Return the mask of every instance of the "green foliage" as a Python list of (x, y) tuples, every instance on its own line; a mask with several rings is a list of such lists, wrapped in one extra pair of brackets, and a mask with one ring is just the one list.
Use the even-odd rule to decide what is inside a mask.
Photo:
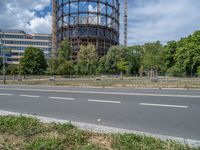
[(42, 132), (43, 131), (45, 131), (45, 129), (42, 125), (37, 119), (25, 117), (23, 116), (19, 117), (9, 116), (0, 116), (0, 133), (7, 133), (12, 134), (18, 136), (28, 137)]
[(56, 75), (57, 73), (58, 66), (58, 62), (57, 59), (53, 58), (50, 58), (49, 61), (49, 71), (51, 75)]
[(175, 58), (174, 57), (175, 53), (176, 55), (177, 45), (176, 41), (169, 41), (165, 47), (164, 45), (163, 59), (164, 57), (164, 65), (163, 67), (165, 68), (163, 68), (166, 72), (167, 70), (168, 69), (174, 66), (176, 62)]
[(72, 61), (65, 61), (63, 62), (61, 63), (63, 64), (59, 64), (57, 71), (58, 74), (61, 75), (72, 75), (73, 73), (73, 65)]
[(150, 137), (140, 136), (132, 134), (127, 134), (121, 135), (123, 134), (118, 134), (113, 136), (114, 139), (112, 145), (113, 148), (119, 150), (159, 150), (172, 150), (170, 149), (179, 150), (185, 150), (190, 149), (186, 146), (184, 146), (178, 143), (172, 142), (174, 141), (169, 141), (165, 142), (158, 139), (152, 138)]
[(3, 59), (4, 58), (0, 57), (0, 71), (3, 67)]
[(47, 68), (47, 62), (44, 56), (44, 53), (40, 49), (32, 47), (30, 47), (26, 49), (23, 56), (20, 61), (19, 68), (19, 70), (20, 74), (25, 75), (40, 75), (44, 74)]
[(142, 62), (142, 64), (144, 68), (149, 70), (152, 69), (160, 69), (162, 65), (162, 53), (163, 51), (162, 46), (159, 41), (152, 43), (148, 43), (144, 44), (144, 54)]
[(185, 70), (179, 66), (180, 67), (176, 66), (173, 66), (167, 70), (167, 75), (168, 75), (172, 77), (183, 77), (187, 74), (183, 71)]
[(61, 141), (57, 140), (59, 139), (54, 139), (48, 138), (50, 139), (42, 138), (39, 138), (35, 139), (35, 140), (31, 142), (26, 145), (26, 149), (31, 150), (62, 150), (64, 149), (62, 145)]
[(60, 47), (58, 51), (58, 63), (61, 64), (68, 60), (71, 60), (71, 53), (72, 55), (71, 50), (71, 45), (68, 39), (65, 39), (61, 42)]
[(123, 61), (122, 59), (117, 62), (117, 67), (120, 72), (127, 72), (128, 70), (128, 62), (127, 61)]
[(94, 74), (96, 69), (97, 65), (98, 58), (95, 46), (90, 44), (87, 46), (81, 46), (80, 51), (78, 53), (78, 57), (77, 62), (78, 72), (82, 73), (80, 74), (89, 75)]
[(185, 38), (183, 38), (179, 41), (169, 41), (164, 47), (159, 41), (150, 43), (146, 43), (142, 46), (138, 45), (128, 47), (120, 46), (114, 46), (110, 48), (105, 56), (99, 59), (98, 59), (96, 50), (95, 46), (91, 45), (85, 46), (81, 46), (78, 56), (77, 63), (71, 63), (71, 49), (69, 40), (65, 40), (61, 43), (58, 55), (58, 60), (50, 60), (50, 70), (51, 74), (69, 75), (74, 74), (92, 75), (96, 73), (99, 74), (118, 74), (121, 72), (128, 74), (134, 75), (146, 73), (149, 73), (150, 70), (156, 72), (158, 71), (159, 75), (167, 75), (180, 77), (185, 76), (191, 75), (199, 73), (200, 59), (200, 31), (196, 31), (195, 33)]
[(71, 50), (71, 45), (69, 41), (69, 40), (66, 39), (62, 41), (60, 45), (60, 49), (58, 51), (58, 56), (57, 60), (53, 58), (50, 61), (51, 73), (54, 74), (65, 75), (69, 75), (73, 74), (73, 62), (71, 61), (71, 57), (72, 53)]
[(199, 78), (200, 76), (200, 65), (197, 69), (197, 72)]
[(96, 73), (99, 74), (107, 74), (106, 65), (105, 66), (106, 60), (106, 55), (104, 56), (99, 59), (98, 66), (96, 70)]
[(64, 133), (70, 131), (68, 130), (78, 129), (70, 123), (60, 124), (61, 123), (57, 124), (54, 123), (53, 125), (53, 129), (61, 133)]
[(109, 150), (107, 148), (103, 148), (96, 144), (87, 143), (89, 144), (85, 145), (80, 145), (82, 146), (78, 145), (74, 148), (72, 149), (75, 150)]
[(143, 46), (137, 45), (136, 46), (132, 46), (128, 47), (129, 54), (130, 56), (129, 65), (128, 72), (129, 74), (133, 74), (134, 75), (139, 73), (140, 71), (142, 60), (144, 53)]
[(6, 71), (6, 74), (9, 75), (18, 75), (19, 71), (19, 66), (17, 65), (8, 65), (8, 67)]
[(115, 74), (120, 72), (119, 67), (118, 69), (118, 64), (120, 61), (124, 62), (128, 62), (130, 58), (129, 55), (128, 49), (126, 47), (122, 46), (114, 46), (110, 48), (106, 56), (106, 59), (105, 66), (108, 71), (108, 73)]
[(21, 117), (11, 116), (0, 116), (0, 149), (17, 149), (40, 150), (62, 150), (66, 149), (79, 150), (104, 150), (108, 149), (125, 150), (173, 150), (196, 150), (200, 148), (191, 148), (186, 145), (182, 145), (176, 142), (172, 141), (161, 141), (160, 139), (156, 139), (151, 137), (140, 136), (132, 134), (116, 134), (111, 136), (104, 134), (98, 134), (81, 130), (69, 123), (63, 124), (49, 123), (51, 124), (43, 123), (39, 122), (36, 118), (27, 117), (19, 116)]
[(197, 73), (197, 69), (199, 65), (200, 67), (200, 42), (199, 44), (200, 38), (200, 31), (198, 31), (193, 34), (194, 35), (189, 36), (186, 38), (181, 39), (178, 43), (178, 47), (175, 55), (176, 65), (179, 66), (184, 69), (184, 72), (188, 75), (192, 75), (193, 73)]
[(188, 75), (192, 76), (194, 74), (198, 73), (198, 66), (200, 66), (200, 42), (199, 44), (200, 38), (200, 31), (195, 31), (194, 34), (187, 36), (189, 37), (183, 38), (179, 41), (175, 42), (175, 41), (168, 42), (168, 43), (164, 48), (164, 55), (165, 65), (164, 67), (168, 74), (174, 76), (184, 76)]

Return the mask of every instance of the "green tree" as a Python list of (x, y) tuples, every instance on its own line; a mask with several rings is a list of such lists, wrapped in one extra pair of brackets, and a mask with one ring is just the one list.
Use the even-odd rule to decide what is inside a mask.
[(49, 61), (49, 67), (50, 75), (56, 75), (57, 73), (58, 66), (58, 62), (56, 58), (50, 58)]
[(71, 60), (72, 53), (71, 50), (71, 44), (69, 40), (67, 39), (65, 39), (61, 42), (60, 47), (58, 51), (58, 56), (57, 60), (53, 58), (52, 57), (50, 65), (52, 72), (55, 74), (56, 73), (60, 75), (69, 75), (73, 73), (73, 62)]
[(78, 53), (77, 64), (79, 69), (78, 69), (82, 74), (91, 75), (89, 74), (94, 74), (96, 69), (98, 58), (95, 46), (90, 44), (86, 46), (81, 46), (80, 51)]
[(129, 63), (128, 62), (123, 60), (124, 59), (120, 59), (117, 63), (117, 67), (120, 72), (122, 80), (123, 78), (123, 73), (126, 73), (128, 71), (129, 67)]
[(96, 73), (99, 74), (106, 74), (107, 72), (105, 64), (106, 62), (106, 55), (102, 57), (101, 57), (98, 62), (98, 66), (96, 70)]
[(26, 49), (24, 53), (22, 58), (21, 59), (19, 64), (19, 68), (20, 74), (25, 75), (40, 75), (44, 74), (47, 68), (47, 62), (45, 58), (44, 53), (40, 49), (32, 47), (30, 47)]
[(144, 66), (142, 66), (146, 71), (147, 69), (149, 73), (151, 72), (151, 74), (148, 75), (151, 77), (153, 77), (157, 76), (157, 72), (160, 70), (163, 65), (163, 51), (161, 43), (158, 40), (157, 42), (149, 43), (145, 43), (144, 46), (144, 55), (142, 61), (142, 65)]
[(191, 75), (192, 77), (193, 73), (197, 73), (198, 68), (200, 65), (200, 42), (199, 44), (200, 38), (200, 31), (196, 31), (195, 33), (191, 35), (186, 38), (182, 38), (178, 43), (178, 47), (175, 55), (176, 65), (177, 66), (184, 69), (183, 70), (184, 74)]
[(73, 73), (73, 65), (72, 61), (65, 61), (65, 62), (59, 65), (58, 70), (57, 70), (59, 75), (72, 75)]
[(200, 65), (197, 69), (197, 72), (199, 78), (200, 76)]
[(64, 62), (67, 61), (71, 60), (71, 56), (72, 54), (71, 49), (71, 45), (69, 40), (67, 39), (65, 39), (61, 42), (60, 47), (58, 51), (58, 64), (66, 63)]
[(19, 66), (17, 65), (8, 65), (8, 67), (6, 71), (6, 74), (11, 75), (18, 75), (19, 71)]
[(136, 46), (132, 46), (128, 47), (128, 51), (130, 56), (129, 62), (129, 66), (128, 70), (129, 74), (138, 74), (140, 73), (140, 69), (142, 61), (143, 56), (144, 54), (143, 50), (143, 46), (137, 45)]
[(0, 57), (0, 71), (3, 67), (3, 59), (4, 58)]
[(108, 73), (115, 74), (120, 72), (120, 71), (117, 64), (118, 64), (119, 61), (128, 62), (130, 59), (129, 55), (130, 56), (127, 48), (123, 46), (114, 46), (110, 48), (106, 56), (106, 59), (105, 66), (108, 71)]
[[(163, 53), (164, 65), (162, 69), (164, 73), (165, 72), (174, 66), (176, 62), (175, 57), (175, 56), (177, 49), (177, 42), (175, 41), (170, 41), (167, 43), (168, 44), (164, 46), (163, 50), (165, 51)], [(173, 68), (172, 70), (174, 70)]]

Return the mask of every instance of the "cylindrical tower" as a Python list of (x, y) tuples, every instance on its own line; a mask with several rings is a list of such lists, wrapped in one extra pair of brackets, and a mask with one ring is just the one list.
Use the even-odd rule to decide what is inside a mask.
[(119, 44), (119, 1), (117, 0), (57, 0), (57, 42), (60, 43), (64, 38), (68, 38), (71, 42), (74, 56), (75, 57), (80, 48), (81, 45), (91, 44), (95, 45), (99, 56), (105, 55), (107, 51), (111, 46)]

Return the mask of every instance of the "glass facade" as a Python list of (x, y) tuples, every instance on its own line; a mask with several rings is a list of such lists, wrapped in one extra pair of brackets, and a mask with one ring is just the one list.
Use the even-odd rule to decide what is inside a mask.
[[(79, 45), (85, 45), (92, 42), (96, 47), (99, 53), (103, 54), (107, 51), (110, 46), (119, 44), (119, 4), (118, 0), (57, 0), (57, 32), (58, 42), (61, 42), (65, 37), (70, 38), (75, 51), (81, 46)], [(99, 43), (103, 41), (105, 43)]]
[(19, 62), (20, 57), (22, 56), (27, 47), (32, 46), (38, 48), (40, 48), (44, 53), (47, 58), (49, 58), (52, 47), (52, 42), (51, 40), (52, 38), (50, 34), (35, 34), (29, 35), (31, 34), (27, 34), (23, 31), (17, 30), (11, 30), (5, 29), (7, 30), (0, 30), (0, 40), (3, 44), (3, 49), (7, 49), (11, 50), (11, 54), (12, 54), (10, 58), (8, 58), (9, 62), (7, 63), (13, 63), (18, 64)]

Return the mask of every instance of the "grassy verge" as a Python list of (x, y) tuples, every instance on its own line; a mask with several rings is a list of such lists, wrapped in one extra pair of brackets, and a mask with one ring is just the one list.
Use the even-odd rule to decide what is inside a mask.
[[(142, 78), (138, 77), (126, 77), (122, 80), (118, 78), (106, 78), (108, 77), (103, 78), (99, 78), (99, 80), (96, 80), (98, 79), (94, 77), (74, 78), (70, 78), (56, 77), (56, 81), (49, 81), (49, 77), (26, 77), (28, 78), (21, 81), (13, 80), (11, 79), (13, 78), (8, 78), (7, 83), (7, 84), (26, 85), (42, 85), (63, 86), (87, 86), (108, 87), (139, 87), (168, 88), (200, 88), (200, 78), (160, 78), (157, 82), (153, 82), (149, 79), (145, 77)], [(0, 79), (0, 84), (4, 83)]]
[(161, 140), (149, 137), (135, 135), (133, 134), (109, 134), (111, 135), (103, 134), (99, 134), (81, 130), (77, 128), (70, 124), (57, 124), (53, 123), (49, 124), (43, 123), (38, 120), (34, 118), (26, 117), (22, 116), (18, 117), (12, 116), (0, 116), (0, 149), (3, 150), (17, 149), (38, 150), (91, 150), (198, 150), (198, 148), (190, 148), (189, 146), (185, 145), (172, 141), (161, 141)]

